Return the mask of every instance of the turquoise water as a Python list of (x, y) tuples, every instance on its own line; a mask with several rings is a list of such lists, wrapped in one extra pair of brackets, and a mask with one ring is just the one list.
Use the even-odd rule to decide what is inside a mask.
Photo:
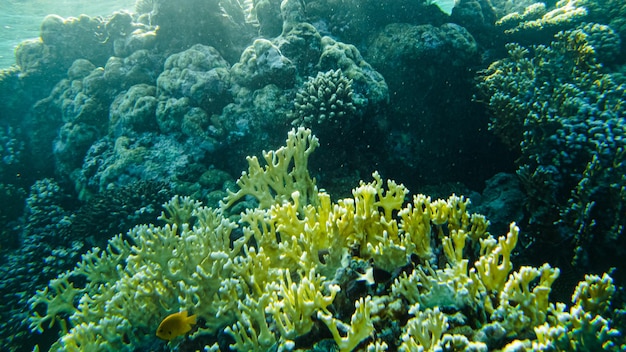
[(63, 17), (77, 16), (81, 14), (86, 14), (92, 16), (100, 15), (105, 16), (109, 15), (115, 11), (123, 9), (133, 9), (135, 0), (90, 1), (86, 0), (59, 0), (55, 1), (39, 0), (1, 0), (0, 5), (0, 68), (8, 67), (15, 62), (13, 51), (22, 40), (38, 37), (41, 21), (47, 14), (57, 14)]

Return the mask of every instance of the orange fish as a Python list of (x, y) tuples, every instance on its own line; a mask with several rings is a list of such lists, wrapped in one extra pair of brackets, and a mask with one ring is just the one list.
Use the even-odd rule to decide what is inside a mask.
[(173, 339), (179, 336), (183, 335), (191, 330), (191, 325), (196, 324), (196, 315), (187, 316), (187, 310), (172, 314), (163, 319), (158, 328), (155, 336), (168, 341)]

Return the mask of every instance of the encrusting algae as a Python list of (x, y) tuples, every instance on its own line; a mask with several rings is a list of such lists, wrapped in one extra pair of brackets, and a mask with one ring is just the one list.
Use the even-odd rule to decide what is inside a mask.
[[(157, 336), (166, 339), (170, 349), (183, 348), (184, 344), (205, 345), (205, 351), (281, 351), (329, 348), (329, 343), (342, 352), (357, 350), (444, 351), (533, 350), (576, 351), (592, 345), (601, 350), (618, 351), (626, 348), (624, 338), (614, 324), (624, 311), (610, 305), (615, 288), (609, 275), (585, 277), (570, 305), (548, 300), (552, 285), (560, 272), (546, 264), (540, 267), (515, 267), (511, 261), (520, 229), (512, 223), (508, 234), (495, 239), (489, 232), (486, 217), (468, 212), (469, 199), (454, 195), (440, 201), (416, 194), (407, 202), (408, 189), (375, 173), (371, 182), (362, 182), (352, 191), (353, 197), (333, 201), (327, 193), (318, 190), (306, 167), (309, 154), (320, 144), (308, 129), (291, 130), (285, 147), (264, 153), (265, 166), (255, 157), (248, 158), (249, 168), (238, 181), (239, 191), (230, 193), (218, 209), (209, 208), (188, 197), (173, 197), (161, 218), (167, 225), (143, 225), (133, 228), (125, 237), (115, 236), (104, 251), (96, 248), (87, 253), (73, 271), (62, 274), (32, 298), (31, 330), (39, 331), (59, 320), (68, 324), (50, 351), (125, 351), (146, 350), (155, 343), (156, 336), (144, 332), (157, 330)], [(392, 277), (384, 282), (361, 282), (372, 269), (388, 271)], [(234, 204), (257, 200), (237, 216), (226, 216)], [(196, 316), (202, 321), (188, 339), (173, 339), (189, 332)], [(169, 316), (157, 328), (157, 322), (169, 312), (189, 308), (195, 315), (187, 316), (186, 310)], [(349, 289), (355, 282), (364, 284), (361, 290)], [(230, 334), (231, 342), (216, 337)]]

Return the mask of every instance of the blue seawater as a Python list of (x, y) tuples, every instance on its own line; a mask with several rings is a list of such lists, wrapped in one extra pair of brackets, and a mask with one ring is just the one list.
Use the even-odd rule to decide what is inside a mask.
[(40, 26), (44, 17), (49, 14), (56, 14), (62, 17), (76, 17), (82, 14), (86, 14), (90, 16), (106, 16), (116, 11), (124, 9), (133, 9), (135, 0), (106, 0), (100, 1), (78, 0), (57, 0), (53, 1), (43, 0), (1, 0), (0, 5), (0, 68), (5, 68), (15, 63), (14, 52), (15, 47), (22, 41), (26, 39), (39, 37)]

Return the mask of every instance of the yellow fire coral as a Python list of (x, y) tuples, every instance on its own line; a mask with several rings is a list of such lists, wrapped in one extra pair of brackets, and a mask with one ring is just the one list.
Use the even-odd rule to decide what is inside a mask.
[[(237, 305), (238, 295), (232, 296), (233, 285), (238, 283), (224, 280), (232, 271), (233, 261), (247, 239), (243, 237), (231, 243), (230, 233), (237, 226), (220, 215), (220, 211), (194, 206), (193, 213), (197, 223), (192, 229), (186, 223), (181, 226), (168, 224), (162, 227), (144, 225), (135, 227), (127, 235), (129, 241), (122, 240), (121, 236), (114, 237), (105, 252), (94, 250), (87, 253), (74, 271), (66, 275), (86, 278), (84, 287), (76, 288), (68, 285), (61, 294), (42, 290), (32, 300), (33, 307), (43, 304), (47, 310), (44, 318), (36, 315), (32, 318), (32, 324), (39, 327), (46, 319), (62, 319), (54, 303), (60, 299), (66, 299), (65, 304), (75, 304), (69, 298), (68, 290), (78, 290), (81, 297), (75, 309), (70, 312), (69, 321), (71, 326), (65, 335), (53, 346), (53, 350), (81, 351), (93, 340), (100, 346), (96, 350), (129, 350), (148, 341), (153, 333), (147, 335), (141, 331), (155, 331), (162, 318), (179, 309), (188, 309), (207, 320), (207, 326), (217, 327), (234, 318), (232, 310)], [(171, 209), (176, 208), (179, 214), (185, 207), (177, 200), (165, 207)], [(176, 222), (171, 216), (165, 215), (169, 222)], [(184, 198), (183, 203), (193, 202)]]
[(477, 275), (487, 291), (492, 292), (500, 292), (503, 288), (509, 273), (513, 267), (511, 260), (511, 254), (517, 243), (519, 229), (515, 224), (511, 224), (509, 232), (506, 237), (500, 236), (497, 242), (492, 238), (488, 238), (480, 241), (481, 247), (481, 256), (475, 265)]
[(537, 339), (533, 341), (522, 341), (524, 347), (536, 350), (581, 351), (623, 351), (626, 347), (623, 338), (622, 333), (613, 326), (611, 321), (602, 315), (608, 307), (615, 289), (611, 277), (605, 273), (602, 277), (595, 275), (586, 275), (585, 280), (578, 284), (572, 297), (573, 305), (568, 311), (564, 303), (550, 304), (550, 315), (545, 323), (534, 328)]
[[(230, 346), (238, 351), (268, 350), (278, 342), (267, 324), (267, 322), (265, 310), (270, 300), (270, 296), (266, 293), (256, 300), (250, 296), (239, 302), (237, 311), (238, 321), (231, 326), (226, 327), (224, 331), (232, 336), (236, 342)], [(218, 350), (219, 347), (210, 347), (210, 350)]]
[[(175, 197), (165, 205), (164, 226), (142, 225), (110, 240), (106, 250), (94, 249), (85, 254), (75, 269), (58, 277), (31, 299), (34, 312), (30, 319), (31, 329), (40, 331), (55, 321), (66, 322), (61, 337), (50, 350), (130, 351), (150, 347), (159, 321), (173, 312), (188, 310), (198, 317), (198, 323), (188, 340), (213, 339), (222, 331), (233, 337), (232, 350), (297, 350), (299, 338), (326, 328), (341, 352), (363, 347), (376, 352), (385, 348), (412, 350), (486, 350), (495, 346), (550, 346), (566, 350), (581, 345), (616, 349), (625, 346), (611, 324), (608, 303), (615, 289), (609, 276), (589, 276), (577, 289), (569, 312), (563, 304), (549, 302), (548, 296), (559, 271), (547, 265), (513, 269), (512, 254), (520, 231), (513, 223), (508, 234), (496, 240), (487, 230), (488, 222), (484, 217), (467, 212), (468, 199), (455, 195), (439, 201), (417, 194), (406, 204), (407, 188), (373, 173), (373, 182), (361, 182), (349, 198), (333, 201), (327, 193), (318, 191), (306, 168), (307, 158), (319, 143), (309, 130), (300, 129), (289, 134), (286, 147), (263, 155), (268, 165), (262, 166), (256, 158), (248, 158), (249, 170), (238, 180), (239, 191), (230, 192), (219, 209), (210, 209), (189, 198)], [(362, 264), (392, 273), (388, 283), (375, 282), (361, 291), (353, 289), (355, 267)], [(223, 214), (246, 195), (257, 199), (257, 206), (244, 210), (236, 224)], [(186, 342), (185, 338), (168, 342), (173, 348)], [(213, 352), (224, 346), (212, 345), (205, 348)]]
[(616, 290), (612, 279), (608, 274), (604, 273), (602, 277), (595, 275), (585, 275), (585, 281), (581, 281), (577, 286), (571, 300), (581, 307), (584, 311), (596, 314), (604, 314), (607, 310), (609, 308), (610, 300)]
[(258, 200), (260, 208), (265, 209), (276, 203), (287, 201), (293, 192), (298, 191), (302, 200), (302, 204), (316, 203), (317, 189), (315, 182), (310, 176), (308, 170), (308, 156), (320, 145), (318, 140), (308, 129), (301, 128), (290, 131), (287, 140), (287, 145), (275, 151), (263, 152), (263, 158), (267, 164), (262, 168), (257, 156), (247, 157), (249, 167), (247, 172), (243, 172), (237, 183), (240, 189), (236, 192), (229, 191), (221, 207), (226, 208), (231, 206), (246, 195), (252, 196)]
[[(371, 297), (367, 296), (358, 300), (355, 304), (356, 309), (352, 317), (349, 326), (335, 318), (331, 315), (318, 312), (318, 317), (326, 324), (330, 331), (341, 352), (347, 352), (351, 351), (356, 347), (374, 331), (374, 327), (370, 316), (371, 310)], [(346, 336), (341, 336), (339, 329), (346, 331)]]
[(339, 285), (329, 285), (328, 290), (330, 295), (326, 296), (321, 292), (323, 291), (322, 284), (325, 278), (321, 277), (312, 269), (306, 277), (301, 278), (299, 283), (292, 282), (291, 276), (289, 270), (284, 270), (284, 279), (278, 284), (274, 286), (275, 290), (272, 291), (272, 301), (268, 306), (267, 311), (273, 314), (275, 320), (280, 333), (285, 339), (290, 340), (307, 333), (313, 328), (314, 324), (313, 317), (314, 313), (330, 315), (328, 308), (333, 302), (336, 295), (340, 290)]
[(499, 296), (500, 300), (499, 306), (495, 315), (504, 320), (503, 325), (512, 336), (518, 335), (532, 328), (544, 323), (548, 314), (549, 304), (548, 298), (552, 284), (559, 274), (559, 270), (552, 268), (546, 263), (542, 267), (536, 268), (525, 266), (520, 268), (518, 271), (511, 274)]
[(447, 319), (444, 314), (440, 312), (438, 308), (428, 309), (421, 311), (418, 304), (410, 308), (408, 313), (416, 315), (407, 322), (406, 330), (402, 337), (403, 341), (399, 349), (401, 351), (416, 351), (420, 349), (431, 351), (441, 340), (443, 333), (447, 330), (448, 326)]

